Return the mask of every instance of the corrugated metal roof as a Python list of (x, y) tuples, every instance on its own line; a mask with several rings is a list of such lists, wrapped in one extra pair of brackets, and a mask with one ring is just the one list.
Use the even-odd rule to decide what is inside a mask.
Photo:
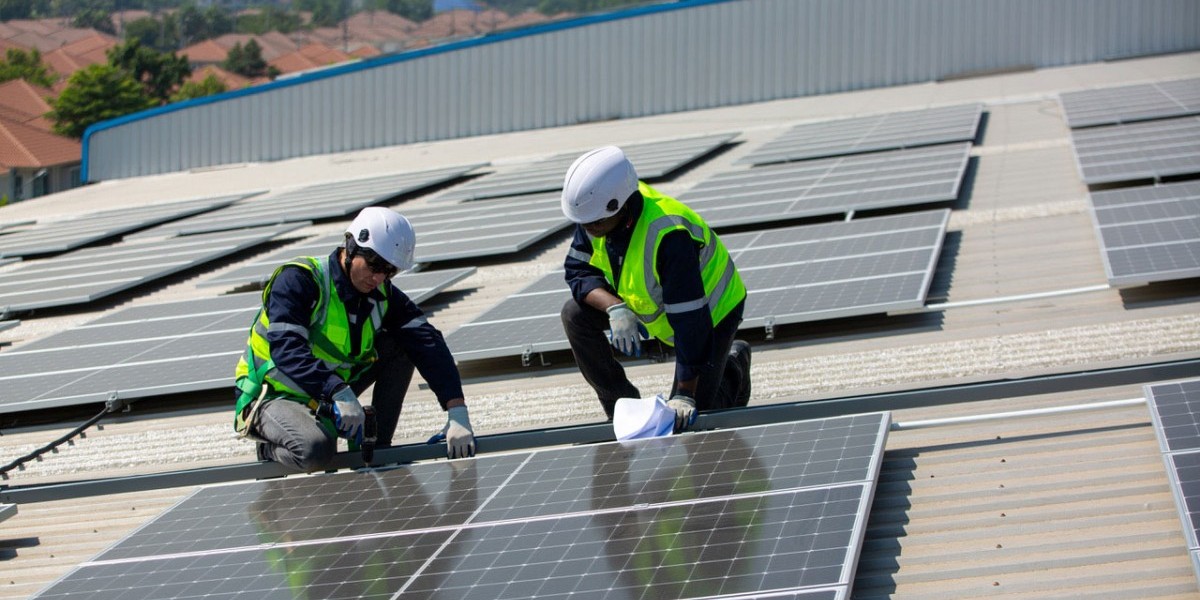
[[(173, 188), (219, 193), (266, 185), (291, 185), (411, 167), (415, 169), (497, 159), (498, 165), (588, 146), (739, 130), (738, 145), (659, 188), (670, 194), (683, 191), (801, 120), (874, 113), (980, 100), (989, 114), (962, 200), (954, 205), (947, 241), (925, 312), (783, 326), (774, 340), (755, 339), (753, 404), (793, 402), (1200, 358), (1200, 292), (1193, 281), (1124, 290), (1108, 288), (1087, 211), (1086, 191), (1072, 165), (1069, 138), (1054, 96), (1057, 91), (1188, 76), (1200, 71), (1200, 53), (1032, 72), (515, 134), (103, 184), (4, 208), (0, 220), (8, 221), (146, 200)], [(854, 587), (855, 598), (1196, 598), (1200, 593), (1145, 405), (905, 430), (919, 420), (1141, 398), (1140, 385), (1119, 386), (1037, 394), (896, 410), (885, 459)], [(253, 450), (233, 436), (227, 409), (211, 402), (186, 410), (133, 412), (112, 417), (104, 428), (15, 476), (11, 483), (74, 480), (250, 461)], [(190, 489), (172, 489), (21, 505), (17, 515), (0, 524), (0, 598), (26, 598), (182, 498)], [(563, 363), (521, 368), (500, 359), (462, 366), (473, 422), (480, 434), (600, 420), (599, 406), (567, 357)], [(560, 265), (567, 240), (559, 236), (509, 260), (491, 261), (429, 306), (432, 322), (448, 332), (535, 277)], [(443, 418), (428, 390), (413, 384), (398, 439), (414, 443), (440, 427)], [(87, 315), (36, 315), (0, 338), (21, 342), (81, 322)], [(61, 434), (63, 426), (10, 429), (0, 440), (4, 456), (16, 455)], [(209, 294), (192, 279), (123, 299), (122, 305)], [(668, 386), (671, 364), (636, 362), (628, 370), (643, 392)]]

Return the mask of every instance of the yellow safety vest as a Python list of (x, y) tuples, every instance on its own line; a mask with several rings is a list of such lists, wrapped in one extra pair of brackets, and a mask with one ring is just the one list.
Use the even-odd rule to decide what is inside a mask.
[(359, 376), (377, 359), (374, 343), (374, 332), (380, 328), (388, 305), (386, 283), (379, 288), (384, 294), (384, 301), (373, 305), (368, 323), (361, 323), (360, 348), (356, 355), (351, 355), (351, 329), (346, 308), (336, 291), (327, 257), (301, 257), (285, 264), (275, 270), (262, 294), (263, 305), (259, 310), (250, 332), (246, 351), (240, 358), (235, 371), (236, 385), (241, 391), (236, 404), (235, 429), (244, 434), (247, 425), (245, 419), (252, 404), (261, 395), (266, 383), (271, 397), (282, 397), (316, 407), (316, 402), (297, 384), (276, 368), (271, 357), (267, 333), (272, 327), (266, 312), (266, 306), (274, 281), (285, 267), (293, 266), (305, 269), (313, 277), (319, 288), (319, 297), (311, 315), (309, 325), (304, 334), (308, 340), (313, 355), (349, 384)]
[[(658, 192), (639, 180), (639, 190), (644, 200), (642, 213), (634, 227), (625, 258), (619, 282), (614, 282), (612, 268), (609, 261), (604, 238), (593, 238), (589, 263), (602, 271), (609, 283), (646, 328), (650, 335), (670, 345), (674, 345), (674, 332), (666, 317), (669, 312), (685, 312), (707, 305), (714, 327), (746, 297), (746, 289), (728, 252), (719, 238), (693, 210), (676, 200)], [(659, 245), (666, 234), (678, 230), (686, 231), (701, 247), (699, 255), (705, 298), (684, 305), (664, 306), (661, 283), (657, 274), (656, 259)]]

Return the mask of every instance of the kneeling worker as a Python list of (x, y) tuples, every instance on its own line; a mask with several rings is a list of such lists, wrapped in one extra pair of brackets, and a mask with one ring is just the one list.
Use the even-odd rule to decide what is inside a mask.
[(247, 348), (236, 368), (237, 393), (235, 430), (258, 441), (259, 459), (276, 461), (298, 471), (320, 470), (329, 464), (336, 452), (338, 436), (361, 444), (365, 413), (357, 397), (374, 382), (373, 405), (377, 421), (377, 446), (390, 447), (415, 365), (430, 386), (449, 418), (443, 432), (449, 458), (474, 456), (474, 437), (457, 367), (440, 331), (428, 322), (424, 314), (390, 279), (398, 272), (412, 267), (416, 236), (408, 220), (391, 209), (370, 206), (359, 213), (346, 231), (344, 244), (325, 257), (301, 257), (276, 269), (263, 292), (263, 304), (251, 329)]
[(696, 411), (747, 405), (750, 393), (750, 345), (734, 338), (743, 316), (746, 290), (734, 264), (720, 239), (692, 209), (637, 180), (636, 171), (621, 149), (609, 145), (584, 154), (567, 170), (561, 200), (563, 213), (577, 225), (565, 262), (566, 278), (573, 296), (562, 308), (562, 322), (576, 361), (586, 381), (594, 388), (610, 421), (618, 398), (641, 396), (629, 380), (609, 344), (628, 355), (640, 355), (640, 340), (644, 334), (675, 347), (675, 374), (668, 404), (676, 413), (675, 431), (682, 431), (694, 422)]

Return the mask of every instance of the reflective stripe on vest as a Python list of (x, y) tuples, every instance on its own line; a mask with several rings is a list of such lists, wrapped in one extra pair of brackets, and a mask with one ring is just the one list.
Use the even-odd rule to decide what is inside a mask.
[[(370, 324), (351, 324), (345, 306), (336, 293), (327, 257), (302, 257), (276, 268), (263, 292), (263, 307), (259, 310), (247, 342), (248, 350), (239, 361), (235, 375), (238, 380), (238, 387), (244, 392), (268, 382), (274, 391), (295, 400), (308, 403), (309, 397), (300, 386), (276, 368), (270, 358), (270, 350), (267, 334), (271, 331), (294, 331), (298, 333), (302, 328), (293, 324), (271, 324), (265, 308), (274, 282), (284, 268), (291, 266), (305, 269), (318, 285), (319, 296), (310, 318), (309, 326), (302, 334), (308, 341), (314, 357), (336, 373), (346, 382), (351, 382), (375, 361), (374, 334), (380, 327), (387, 309), (386, 284), (380, 288), (386, 296), (383, 302), (371, 301)], [(351, 356), (351, 327), (361, 327), (360, 349), (357, 355)], [(253, 361), (253, 370), (247, 360)]]
[[(602, 271), (606, 278), (652, 336), (669, 344), (674, 345), (674, 332), (667, 319), (666, 314), (684, 312), (707, 305), (714, 327), (746, 297), (746, 290), (729, 254), (719, 238), (694, 211), (682, 203), (659, 193), (643, 182), (639, 182), (639, 189), (644, 199), (642, 213), (635, 225), (626, 254), (619, 282), (614, 282), (604, 238), (592, 238), (593, 250), (588, 262)], [(657, 275), (656, 260), (659, 245), (666, 234), (678, 230), (686, 231), (701, 246), (699, 256), (705, 297), (674, 305), (664, 305), (662, 287)]]

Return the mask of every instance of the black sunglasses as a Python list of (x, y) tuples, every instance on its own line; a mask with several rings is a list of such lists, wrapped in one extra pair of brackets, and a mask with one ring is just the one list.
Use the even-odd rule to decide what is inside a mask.
[(367, 267), (374, 273), (379, 274), (383, 274), (389, 279), (397, 274), (399, 269), (384, 259), (372, 250), (365, 248), (360, 248), (359, 253), (364, 259)]

